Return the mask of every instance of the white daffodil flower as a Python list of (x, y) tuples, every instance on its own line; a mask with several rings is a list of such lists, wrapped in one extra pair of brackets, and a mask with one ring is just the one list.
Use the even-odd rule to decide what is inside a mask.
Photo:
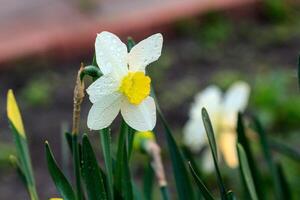
[(145, 70), (146, 66), (155, 61), (160, 57), (162, 48), (163, 38), (161, 34), (155, 34), (143, 40), (133, 47), (129, 53), (125, 44), (114, 34), (107, 32), (102, 32), (96, 37), (95, 47), (96, 61), (103, 75), (87, 88), (87, 92), (90, 100), (93, 104), (88, 116), (87, 124), (90, 129), (95, 130), (99, 130), (108, 127), (116, 117), (120, 111), (126, 123), (133, 128), (139, 131), (146, 131), (151, 130), (155, 127), (156, 121), (156, 106), (153, 98), (149, 96), (150, 92), (150, 84), (151, 80), (149, 76), (145, 75)]
[[(216, 141), (223, 156), (225, 161), (229, 167), (236, 167), (238, 164), (238, 160), (236, 150), (236, 137), (237, 139), (236, 128), (237, 116), (239, 111), (243, 112), (247, 106), (250, 92), (250, 88), (248, 84), (240, 81), (233, 84), (222, 97), (222, 91), (217, 86), (209, 86), (203, 91), (196, 95), (195, 100), (190, 109), (190, 118), (184, 128), (184, 135), (183, 139), (185, 144), (192, 150), (196, 152), (203, 148), (208, 142), (202, 119), (201, 112), (202, 108), (205, 107), (210, 117), (215, 134)], [(213, 167), (212, 155), (204, 155), (203, 167), (207, 169)], [(204, 153), (211, 153), (207, 149)]]

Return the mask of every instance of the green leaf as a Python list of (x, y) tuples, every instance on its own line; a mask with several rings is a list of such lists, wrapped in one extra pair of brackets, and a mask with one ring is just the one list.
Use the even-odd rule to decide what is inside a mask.
[(134, 128), (129, 127), (127, 137), (127, 148), (128, 156), (128, 160), (130, 160), (133, 148), (133, 143), (136, 130), (132, 129)]
[(102, 176), (101, 172), (97, 163), (96, 157), (93, 150), (88, 138), (85, 134), (83, 137), (82, 144), (82, 157), (83, 155), (82, 162), (83, 160), (82, 169), (82, 176), (84, 180), (88, 197), (88, 199), (93, 200), (105, 200), (108, 198), (107, 197)]
[(284, 198), (282, 189), (280, 185), (280, 179), (275, 166), (270, 148), (269, 142), (267, 138), (267, 136), (258, 118), (254, 117), (253, 121), (257, 132), (258, 133), (261, 146), (263, 154), (268, 166), (270, 173), (271, 173), (274, 185), (274, 193), (277, 200), (286, 199)]
[(254, 200), (258, 200), (258, 198), (255, 189), (254, 183), (252, 178), (251, 173), (247, 159), (245, 151), (242, 145), (238, 143), (237, 145), (237, 149), (239, 160), (240, 168), (242, 176), (243, 179), (246, 185), (247, 190), (250, 195), (251, 199)]
[(67, 132), (65, 134), (65, 138), (67, 142), (69, 148), (72, 154), (73, 151), (72, 146), (72, 137), (71, 133)]
[(209, 116), (205, 108), (202, 108), (202, 117), (204, 125), (207, 135), (210, 147), (212, 154), (215, 167), (216, 170), (218, 183), (222, 199), (226, 199), (226, 191), (222, 178), (219, 168), (218, 163), (217, 147), (215, 139), (215, 135), (211, 123)]
[(226, 195), (227, 200), (236, 200), (237, 199), (234, 193), (230, 190), (229, 190)]
[(193, 168), (190, 162), (189, 163), (189, 167), (195, 182), (196, 182), (198, 188), (201, 192), (202, 196), (207, 200), (214, 200), (213, 196), (212, 195), (201, 180), (196, 172)]
[(75, 195), (71, 185), (70, 184), (62, 172), (59, 168), (54, 158), (48, 142), (45, 143), (46, 153), (46, 157), (47, 161), (48, 169), (53, 181), (56, 186), (57, 189), (64, 200), (76, 200)]
[(290, 188), (283, 170), (280, 164), (278, 163), (276, 163), (277, 171), (279, 175), (280, 182), (283, 193), (283, 195), (285, 198), (286, 199), (293, 199), (292, 197)]
[(180, 200), (190, 199), (194, 199), (194, 195), (191, 182), (189, 178), (189, 175), (182, 155), (172, 135), (172, 133), (167, 123), (158, 106), (157, 104), (157, 111), (162, 123), (165, 130), (165, 135), (166, 135), (169, 152), (171, 157), (172, 165), (174, 172), (176, 186)]
[(162, 197), (163, 200), (169, 200), (170, 199), (169, 196), (168, 188), (166, 186), (162, 186), (161, 188), (160, 186), (160, 189)]
[(154, 91), (153, 86), (151, 86), (151, 96), (155, 99), (157, 112), (165, 130), (164, 132), (167, 140), (168, 148), (171, 158), (172, 165), (174, 177), (175, 177), (176, 188), (178, 192), (178, 194), (179, 200), (192, 199), (190, 200), (194, 199), (194, 193), (192, 187), (192, 186), (187, 169), (187, 167), (184, 161), (183, 156), (178, 147), (172, 135), (172, 132), (165, 118), (164, 117), (162, 112), (160, 108)]
[(154, 179), (155, 175), (151, 165), (150, 162), (148, 162), (144, 169), (145, 173), (144, 171), (143, 184), (143, 192), (146, 200), (151, 200), (152, 198), (153, 189)]
[(295, 148), (293, 148), (286, 144), (281, 142), (278, 139), (272, 138), (269, 139), (270, 146), (273, 150), (277, 151), (277, 152), (287, 156), (290, 158), (291, 158), (298, 162), (300, 161), (300, 152)]
[(191, 165), (196, 174), (197, 174), (200, 178), (202, 174), (200, 169), (196, 163), (196, 160), (195, 160), (193, 155), (191, 151), (185, 146), (184, 146), (180, 149), (182, 149), (183, 154), (185, 158), (185, 160), (189, 161), (189, 165)]
[(109, 127), (101, 130), (100, 129), (99, 133), (102, 150), (105, 164), (105, 167), (107, 175), (108, 195), (108, 199), (112, 200), (114, 199), (113, 186), (113, 169), (112, 164), (111, 145), (111, 135)]
[(124, 120), (122, 120), (121, 128), (119, 137), (117, 153), (117, 157), (116, 164), (114, 182), (116, 186), (116, 188), (125, 200), (132, 200), (133, 198), (133, 192), (131, 178), (129, 167), (127, 148), (126, 142), (126, 138), (128, 134), (129, 130), (129, 126), (126, 124)]
[(261, 183), (262, 182), (260, 178), (261, 177), (258, 171), (257, 167), (256, 162), (254, 159), (253, 153), (252, 153), (248, 139), (246, 135), (242, 115), (240, 112), (238, 115), (237, 129), (238, 137), (238, 143), (240, 143), (243, 147), (245, 151), (249, 166), (251, 174), (251, 175), (253, 178), (254, 185), (257, 192), (257, 195), (262, 199), (264, 199), (263, 186)]
[(9, 119), (9, 125), (12, 131), (16, 148), (19, 165), (19, 169), (20, 169), (26, 181), (27, 190), (28, 190), (31, 200), (37, 200), (39, 199), (37, 194), (35, 181), (34, 178), (32, 166), (30, 156), (28, 145), (26, 137), (23, 137), (17, 130), (11, 121)]
[(73, 134), (72, 136), (72, 140), (73, 160), (74, 172), (76, 184), (76, 192), (78, 200), (82, 200), (84, 199), (84, 195), (82, 190), (81, 175), (80, 169), (81, 167), (81, 162), (80, 162), (82, 159), (81, 152), (81, 147), (79, 143), (78, 142), (77, 134)]

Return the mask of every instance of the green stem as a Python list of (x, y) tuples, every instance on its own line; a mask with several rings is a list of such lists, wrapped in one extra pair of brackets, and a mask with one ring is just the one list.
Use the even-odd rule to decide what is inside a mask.
[(169, 200), (169, 195), (168, 190), (166, 186), (162, 186), (161, 188), (160, 186), (160, 189), (162, 197), (163, 200)]
[(83, 194), (81, 185), (80, 168), (80, 160), (78, 146), (78, 139), (76, 134), (73, 134), (72, 140), (73, 158), (74, 171), (75, 173), (76, 185), (77, 199), (79, 200), (83, 200)]
[(111, 141), (110, 132), (108, 128), (106, 128), (99, 131), (101, 147), (102, 147), (103, 157), (104, 157), (105, 165), (107, 176), (108, 192), (108, 196), (110, 200), (112, 200), (114, 199), (113, 188), (113, 172), (112, 165), (111, 146)]

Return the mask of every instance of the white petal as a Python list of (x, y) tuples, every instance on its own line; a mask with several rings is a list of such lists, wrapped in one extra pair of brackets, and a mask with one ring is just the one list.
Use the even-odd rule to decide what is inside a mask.
[(219, 141), (220, 151), (222, 152), (224, 159), (226, 163), (229, 167), (234, 168), (238, 165), (238, 161), (236, 149), (236, 141), (237, 137), (235, 133), (236, 132), (230, 132), (226, 131), (228, 132), (221, 132), (220, 135)]
[(201, 118), (197, 119), (191, 119), (188, 121), (184, 127), (183, 132), (184, 133), (183, 140), (184, 144), (192, 150), (192, 151), (197, 152), (201, 150), (206, 143), (207, 145), (207, 139), (204, 126)]
[(127, 74), (128, 69), (126, 60), (127, 58), (127, 48), (125, 44), (115, 35), (109, 32), (104, 31), (97, 35), (95, 46), (96, 59), (97, 63), (100, 68), (101, 72), (104, 74), (113, 73), (115, 76), (120, 78)]
[(156, 121), (156, 108), (154, 100), (152, 97), (147, 97), (143, 102), (138, 105), (134, 105), (125, 100), (124, 101), (121, 108), (121, 113), (125, 121), (129, 126), (138, 131), (146, 131), (151, 130), (155, 127)]
[(93, 130), (99, 130), (108, 127), (116, 117), (118, 114), (120, 110), (122, 98), (121, 99), (121, 94), (117, 93), (113, 93), (113, 94), (105, 96), (103, 96), (94, 104), (89, 112), (87, 122), (88, 129), (89, 128)]
[(89, 95), (89, 98), (92, 103), (94, 103), (96, 102), (104, 96), (111, 94), (116, 91), (117, 91), (119, 86), (119, 82), (110, 74), (106, 74), (108, 75), (104, 75), (99, 78), (88, 87), (87, 90), (86, 90)]
[(155, 61), (160, 57), (162, 48), (163, 38), (161, 34), (157, 33), (143, 40), (133, 47), (128, 55), (128, 59), (129, 69), (131, 71), (144, 71), (146, 66), (151, 63)]
[(220, 89), (218, 87), (214, 86), (209, 86), (204, 90), (196, 95), (194, 104), (192, 106), (190, 112), (190, 117), (198, 119), (198, 118), (202, 119), (202, 116), (201, 111), (204, 106), (208, 112), (209, 115), (213, 125), (214, 126), (217, 121), (219, 116), (218, 116), (221, 110), (221, 98), (222, 94)]
[(250, 87), (247, 83), (243, 82), (240, 81), (233, 84), (228, 90), (225, 95), (223, 105), (223, 110), (224, 114), (229, 113), (241, 111), (244, 111), (248, 103), (248, 101), (250, 93)]
[(214, 168), (214, 163), (212, 155), (210, 150), (209, 147), (203, 152), (201, 161), (202, 163), (201, 165), (203, 170), (208, 173), (210, 173), (214, 171), (215, 167)]

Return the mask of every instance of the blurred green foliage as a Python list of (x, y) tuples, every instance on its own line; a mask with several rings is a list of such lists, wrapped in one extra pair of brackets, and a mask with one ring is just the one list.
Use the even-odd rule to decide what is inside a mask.
[(53, 91), (53, 83), (50, 81), (46, 79), (36, 78), (38, 79), (33, 79), (28, 82), (22, 89), (21, 94), (22, 98), (28, 106), (44, 106), (48, 105), (51, 101), (51, 95)]
[(183, 34), (191, 36), (197, 40), (206, 48), (215, 48), (226, 41), (230, 36), (232, 32), (233, 28), (231, 21), (226, 17), (225, 18), (223, 14), (215, 12), (211, 12), (201, 17), (201, 21), (194, 18), (190, 19), (186, 19), (178, 22), (175, 26), (176, 31), (180, 34)]
[(13, 144), (4, 143), (0, 143), (0, 168), (4, 167), (8, 167), (10, 164), (9, 156), (11, 155), (15, 155), (16, 153), (16, 152), (15, 148)]
[(275, 23), (279, 23), (287, 19), (288, 15), (289, 9), (287, 2), (284, 0), (263, 0), (263, 10), (264, 14), (270, 21)]

